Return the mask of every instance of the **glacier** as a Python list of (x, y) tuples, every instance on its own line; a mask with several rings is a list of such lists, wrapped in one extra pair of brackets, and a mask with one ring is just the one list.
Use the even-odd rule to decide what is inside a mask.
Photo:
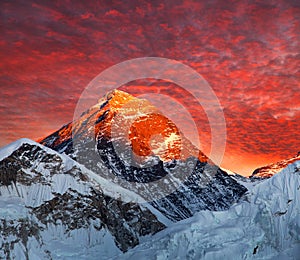
[[(219, 211), (211, 210), (198, 210), (193, 216), (176, 222), (169, 219), (163, 211), (146, 202), (140, 204), (135, 202), (136, 195), (115, 185), (69, 157), (28, 139), (22, 139), (0, 149), (0, 167), (6, 167), (10, 174), (20, 173), (14, 178), (0, 179), (0, 259), (135, 259), (299, 259), (300, 252), (300, 160), (290, 164), (281, 172), (268, 179), (254, 180), (235, 177), (238, 184), (247, 189), (246, 193), (226, 210)], [(109, 195), (115, 192), (125, 193), (133, 203), (126, 203), (112, 199)]]
[(97, 183), (93, 178), (92, 173), (83, 166), (69, 158), (39, 144), (27, 139), (22, 139), (0, 150), (1, 159), (0, 166), (0, 259), (62, 259), (78, 257), (82, 254), (89, 257), (90, 252), (98, 252), (103, 260), (137, 245), (142, 237), (158, 232), (165, 227), (148, 208), (133, 202), (127, 203), (115, 200), (107, 195), (116, 187), (106, 185), (97, 175)]
[(248, 183), (246, 184), (249, 191), (244, 201), (235, 204), (228, 211), (200, 211), (190, 218), (179, 222), (156, 234), (148, 241), (125, 253), (125, 255), (120, 255), (118, 259), (295, 259), (299, 259), (300, 255), (300, 161), (297, 161), (269, 179), (259, 182)]

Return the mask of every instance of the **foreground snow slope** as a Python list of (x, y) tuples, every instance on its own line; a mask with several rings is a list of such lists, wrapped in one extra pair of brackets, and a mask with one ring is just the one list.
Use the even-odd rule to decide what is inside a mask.
[(212, 211), (202, 211), (198, 213), (193, 217), (182, 221), (157, 234), (148, 241), (127, 252), (121, 259), (299, 259), (300, 253), (300, 161), (297, 161), (286, 168), (280, 173), (267, 180), (258, 183), (250, 189), (247, 200), (233, 206), (227, 211), (216, 212)]
[(237, 181), (248, 188), (247, 194), (226, 211), (212, 211), (204, 210), (197, 213), (192, 217), (175, 223), (166, 220), (162, 213), (147, 204), (125, 203), (109, 198), (110, 192), (115, 192), (117, 188), (107, 184), (104, 179), (69, 158), (28, 139), (22, 139), (0, 150), (0, 258), (18, 259), (181, 259), (299, 259), (300, 247), (300, 161), (291, 164), (282, 172), (269, 179), (244, 182), (242, 178)]
[(144, 236), (150, 235), (161, 230), (165, 227), (149, 209), (133, 202), (127, 203), (113, 199), (106, 193), (119, 191), (114, 187), (110, 187), (102, 180), (97, 179), (101, 185), (93, 180), (94, 174), (68, 157), (27, 139), (22, 139), (0, 150), (0, 259), (66, 259), (71, 258), (90, 259), (91, 252), (98, 252), (94, 259), (108, 259), (119, 253), (137, 245)]

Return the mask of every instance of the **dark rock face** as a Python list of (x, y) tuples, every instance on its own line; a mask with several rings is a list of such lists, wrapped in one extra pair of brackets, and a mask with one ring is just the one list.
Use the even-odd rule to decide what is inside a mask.
[[(21, 146), (9, 156), (0, 161), (0, 188), (4, 186), (12, 190), (21, 198), (26, 194), (24, 199), (28, 204), (24, 206), (27, 208), (30, 221), (25, 219), (13, 219), (9, 223), (4, 217), (2, 220), (0, 214), (0, 234), (4, 237), (11, 235), (15, 236), (15, 239), (11, 241), (1, 241), (5, 256), (10, 258), (9, 249), (13, 250), (15, 244), (22, 243), (26, 249), (26, 242), (30, 237), (34, 237), (42, 246), (43, 242), (39, 232), (47, 232), (49, 224), (63, 226), (66, 235), (73, 230), (85, 229), (90, 230), (91, 226), (95, 229), (110, 233), (113, 237), (117, 246), (124, 252), (138, 244), (140, 237), (147, 235), (153, 234), (165, 228), (165, 225), (161, 223), (149, 209), (140, 207), (140, 205), (135, 203), (127, 203), (113, 199), (102, 192), (101, 187), (96, 188), (97, 184), (95, 184), (83, 170), (73, 161), (67, 157), (62, 157), (54, 152), (50, 154), (39, 146), (25, 143)], [(28, 198), (28, 192), (40, 195), (45, 195), (47, 196), (35, 197), (30, 200)]]
[[(117, 176), (130, 182), (134, 182), (145, 183), (152, 182), (160, 179), (166, 176), (168, 173), (164, 167), (164, 164), (158, 157), (154, 159), (158, 162), (150, 167), (145, 167), (141, 168), (130, 165), (125, 165), (118, 155), (116, 154), (115, 150), (111, 141), (104, 138), (99, 138), (97, 142), (97, 150), (102, 160), (107, 167), (113, 169), (113, 173)], [(133, 156), (129, 154), (130, 158)]]
[[(217, 170), (210, 166), (212, 171), (218, 171), (213, 176), (207, 175), (208, 168), (204, 169), (202, 163), (198, 163), (192, 175), (188, 177), (188, 180), (183, 183), (176, 191), (159, 200), (151, 202), (152, 205), (159, 210), (170, 219), (177, 221), (193, 216), (197, 212), (201, 210), (212, 210), (216, 211), (228, 209), (231, 205), (239, 200), (247, 190), (245, 187), (239, 184), (219, 169)], [(210, 180), (203, 187), (203, 175), (206, 175)], [(175, 204), (177, 210), (172, 210)]]
[(83, 195), (74, 190), (70, 189), (65, 194), (55, 194), (55, 198), (45, 203), (38, 207), (32, 208), (32, 211), (44, 225), (51, 223), (55, 224), (60, 221), (65, 226), (67, 232), (76, 229), (87, 228), (91, 225), (93, 221), (97, 220), (98, 225), (94, 224), (94, 228), (99, 230), (105, 228), (109, 230), (111, 234), (115, 237), (115, 241), (118, 247), (124, 252), (133, 247), (139, 244), (139, 237), (155, 233), (165, 228), (164, 225), (157, 221), (156, 217), (147, 209), (141, 209), (137, 204), (129, 203), (123, 203), (104, 195), (100, 191), (92, 189), (89, 195)]
[(36, 167), (40, 164), (51, 164), (47, 169), (51, 175), (59, 173), (63, 170), (62, 167), (62, 159), (58, 155), (46, 153), (44, 150), (37, 146), (24, 143), (20, 148), (15, 151), (8, 157), (3, 159), (0, 163), (0, 184), (7, 186), (17, 182), (30, 186), (33, 183), (40, 183), (49, 184), (41, 172), (34, 170), (32, 171), (33, 175), (30, 176), (24, 172), (32, 167)]
[[(148, 167), (137, 167), (132, 164), (125, 163), (119, 156), (119, 154), (114, 147), (115, 142), (114, 138), (124, 137), (123, 122), (125, 125), (126, 117), (117, 122), (117, 128), (120, 129), (120, 136), (111, 138), (112, 120), (118, 114), (119, 108), (129, 100), (135, 99), (128, 94), (117, 91), (102, 100), (102, 103), (92, 107), (80, 116), (79, 120), (64, 126), (58, 131), (41, 141), (42, 144), (59, 152), (66, 154), (95, 173), (102, 177), (113, 181), (124, 180), (123, 185), (124, 188), (137, 193), (147, 201), (166, 217), (175, 222), (190, 217), (195, 213), (201, 210), (226, 210), (234, 203), (240, 199), (247, 190), (246, 188), (219, 168), (211, 163), (207, 159), (202, 161), (200, 157), (192, 153), (184, 159), (178, 159), (171, 161), (163, 161), (157, 156), (153, 155), (150, 159), (153, 163)], [(169, 176), (167, 184), (160, 188), (153, 186), (150, 190), (147, 184), (160, 180)], [(174, 169), (182, 176), (187, 176), (182, 179), (178, 179), (177, 176), (172, 174)], [(129, 157), (129, 162), (133, 157), (130, 152), (124, 152), (123, 154)], [(140, 104), (143, 108), (146, 103), (135, 100), (136, 104)], [(144, 126), (146, 133), (152, 127)], [(155, 199), (151, 199), (153, 194), (157, 195)], [(191, 173), (190, 163), (194, 166)], [(162, 126), (158, 123), (154, 122), (156, 126)], [(133, 105), (129, 110), (134, 109)]]
[(16, 169), (12, 171), (10, 166), (13, 162), (13, 160), (7, 158), (3, 160), (0, 165), (0, 185), (4, 185), (6, 186), (17, 183), (16, 182), (17, 178), (18, 167), (14, 168)]
[[(226, 210), (234, 203), (239, 200), (247, 190), (244, 186), (240, 184), (233, 178), (217, 167), (208, 163), (204, 163), (195, 158), (190, 158), (195, 165), (193, 172), (188, 177), (174, 192), (168, 193), (165, 197), (161, 196), (160, 200), (155, 200), (149, 203), (156, 208), (168, 218), (173, 221), (181, 220), (190, 217), (195, 213), (201, 210)], [(163, 162), (158, 159), (156, 164), (150, 168), (138, 168), (131, 166), (125, 165), (116, 153), (111, 141), (100, 136), (95, 149), (95, 140), (86, 138), (81, 142), (83, 146), (77, 146), (70, 155), (91, 170), (103, 177), (107, 177), (105, 168), (111, 169), (114, 175), (127, 181), (140, 183), (139, 190), (148, 190), (142, 184), (157, 180), (166, 176), (172, 167), (172, 163), (167, 163)], [(178, 162), (182, 165), (180, 170), (182, 174), (186, 174), (189, 162), (189, 160)], [(70, 139), (63, 151), (70, 151), (72, 143)], [(54, 149), (59, 149), (59, 147), (49, 145)], [(172, 181), (168, 184), (173, 187)], [(127, 189), (131, 189), (129, 184)], [(156, 190), (152, 192), (161, 192)], [(165, 190), (160, 191), (165, 193)]]
[[(173, 221), (181, 220), (190, 217), (200, 210), (226, 210), (248, 190), (216, 166), (201, 162), (195, 158), (190, 158), (190, 160), (182, 161), (180, 170), (182, 174), (189, 174), (189, 162), (195, 166), (192, 172), (174, 192), (165, 196), (158, 200), (155, 200), (150, 203), (167, 217)], [(97, 146), (98, 151), (106, 166), (112, 169), (115, 175), (132, 182), (145, 183), (165, 177), (176, 162), (168, 163), (157, 160), (158, 163), (148, 168), (141, 168), (125, 165), (115, 152), (112, 143), (106, 140), (100, 139)], [(175, 185), (170, 181), (169, 186)], [(160, 191), (165, 193), (165, 190)]]
[[(12, 259), (11, 251), (14, 249), (15, 245), (19, 243), (23, 245), (25, 249), (24, 255), (28, 260), (28, 248), (27, 246), (29, 237), (35, 237), (36, 241), (40, 241), (39, 233), (43, 228), (36, 223), (31, 220), (27, 218), (20, 218), (22, 219), (12, 220), (0, 219), (0, 237), (4, 239), (0, 243), (1, 247), (0, 252), (3, 251), (0, 255), (2, 255), (7, 259)], [(10, 236), (14, 236), (16, 238), (10, 241), (6, 238)]]

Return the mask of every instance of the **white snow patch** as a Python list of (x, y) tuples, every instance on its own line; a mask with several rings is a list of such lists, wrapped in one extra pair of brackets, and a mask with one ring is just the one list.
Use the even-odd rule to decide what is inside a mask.
[(300, 160), (295, 163), (290, 165), (280, 173), (269, 179), (252, 186), (250, 202), (245, 201), (235, 205), (227, 211), (202, 211), (198, 213), (193, 217), (174, 224), (154, 236), (144, 243), (129, 251), (123, 255), (119, 255), (119, 259), (254, 259), (297, 259), (300, 253)]

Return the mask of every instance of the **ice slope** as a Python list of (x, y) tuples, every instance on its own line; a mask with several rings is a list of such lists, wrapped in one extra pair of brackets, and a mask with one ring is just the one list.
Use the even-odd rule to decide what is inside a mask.
[(236, 259), (300, 259), (300, 161), (296, 161), (281, 172), (269, 179), (256, 183), (256, 185), (248, 185), (249, 192), (246, 200), (233, 206), (227, 211), (201, 211), (191, 218), (181, 221), (157, 234), (146, 242), (129, 251), (124, 255), (120, 255), (114, 259)]
[(134, 203), (124, 203), (110, 198), (103, 190), (107, 192), (118, 192), (117, 187), (110, 186), (91, 172), (68, 157), (27, 139), (22, 139), (0, 150), (1, 159), (0, 164), (0, 259), (6, 258), (11, 259), (62, 259), (78, 257), (82, 259), (88, 259), (91, 252), (95, 252), (103, 259), (107, 259), (139, 243), (140, 238), (158, 231), (165, 227), (148, 208)]
[[(89, 206), (96, 202), (90, 189), (92, 185), (97, 186), (108, 194), (117, 191), (117, 186), (113, 186), (104, 179), (72, 160), (68, 156), (59, 154), (52, 150), (27, 139), (22, 139), (0, 150), (0, 163), (16, 151), (20, 150), (18, 162), (22, 165), (22, 178), (9, 185), (0, 185), (0, 259), (6, 257), (8, 250), (12, 259), (88, 259), (297, 259), (300, 253), (300, 161), (290, 165), (285, 170), (269, 179), (253, 182), (245, 182), (241, 179), (239, 183), (247, 187), (248, 191), (244, 200), (234, 204), (228, 211), (200, 211), (192, 217), (176, 223), (169, 221), (157, 210), (147, 204), (137, 206), (112, 203), (93, 211)], [(116, 222), (108, 229), (98, 216), (98, 212), (110, 207), (111, 212), (116, 213), (116, 218), (126, 225), (132, 225), (140, 215), (149, 219), (146, 225), (150, 225), (153, 220), (158, 226), (161, 222), (168, 227), (155, 235), (145, 235), (138, 238), (140, 244), (123, 254), (116, 245), (115, 237), (122, 227)], [(95, 213), (94, 218), (85, 218), (84, 210)], [(126, 220), (127, 212), (134, 213), (133, 219)], [(81, 173), (89, 179), (82, 178)]]
[[(66, 227), (60, 223), (55, 224), (51, 223), (45, 225), (41, 224), (35, 216), (31, 212), (30, 207), (37, 207), (41, 205), (46, 201), (53, 199), (55, 193), (64, 194), (70, 187), (78, 189), (82, 193), (87, 194), (90, 186), (85, 183), (80, 183), (70, 176), (66, 174), (57, 174), (51, 177), (46, 169), (41, 163), (35, 166), (34, 161), (32, 167), (25, 172), (32, 175), (32, 169), (38, 169), (42, 171), (45, 177), (49, 177), (48, 181), (53, 182), (53, 185), (45, 185), (39, 182), (26, 185), (17, 182), (15, 186), (11, 185), (5, 186), (0, 184), (0, 224), (1, 228), (0, 237), (0, 260), (8, 256), (12, 259), (24, 259), (27, 257), (30, 259), (42, 259), (59, 258), (67, 256), (75, 256), (80, 252), (85, 251), (90, 247), (95, 247), (99, 251), (102, 247), (101, 251), (104, 258), (120, 251), (115, 245), (113, 237), (106, 230), (96, 230), (93, 225), (87, 230), (83, 228), (66, 233)], [(7, 157), (24, 145), (28, 144), (42, 148), (49, 153), (54, 155), (57, 153), (49, 149), (44, 147), (28, 139), (21, 139), (0, 150), (0, 156), (1, 160)], [(63, 166), (65, 171), (70, 170), (76, 163), (65, 156), (59, 155), (59, 158), (63, 158)]]
[[(68, 171), (75, 167), (79, 169), (85, 173), (90, 179), (93, 185), (101, 186), (101, 190), (107, 195), (111, 195), (116, 193), (120, 193), (126, 201), (141, 201), (142, 199), (138, 195), (111, 182), (88, 169), (84, 166), (78, 163), (65, 154), (61, 154), (45, 146), (30, 139), (22, 138), (4, 147), (0, 148), (0, 161), (9, 156), (15, 151), (23, 145), (26, 144), (32, 145), (40, 148), (47, 153), (52, 155), (57, 156), (62, 159), (62, 163), (65, 171)], [(68, 182), (69, 176), (63, 176), (64, 180), (62, 181), (60, 180), (61, 176), (60, 175), (54, 176), (52, 181), (53, 181), (57, 184), (52, 186), (55, 188), (52, 192), (63, 194), (69, 186), (77, 189), (80, 187), (76, 187), (76, 183), (72, 182)], [(44, 164), (39, 161), (32, 160), (32, 167), (42, 171), (44, 176), (49, 176), (49, 171), (43, 168)], [(2, 196), (6, 193), (10, 194), (9, 187), (8, 188), (1, 186), (0, 193), (2, 188)], [(23, 198), (28, 195), (29, 192), (25, 191)], [(36, 205), (45, 200), (41, 198), (41, 202), (36, 201), (35, 203)], [(82, 190), (78, 190), (79, 192), (83, 192)], [(30, 169), (27, 173), (30, 174)], [(32, 194), (33, 197), (37, 194)], [(152, 207), (147, 204), (147, 207)], [(169, 220), (164, 220), (167, 222)]]
[[(25, 143), (30, 144), (37, 144), (38, 146), (42, 146), (34, 141), (26, 138), (22, 138), (5, 146), (0, 148), (0, 160), (1, 160), (6, 157), (10, 155), (22, 145)], [(52, 149), (48, 149), (47, 151), (53, 151)]]

